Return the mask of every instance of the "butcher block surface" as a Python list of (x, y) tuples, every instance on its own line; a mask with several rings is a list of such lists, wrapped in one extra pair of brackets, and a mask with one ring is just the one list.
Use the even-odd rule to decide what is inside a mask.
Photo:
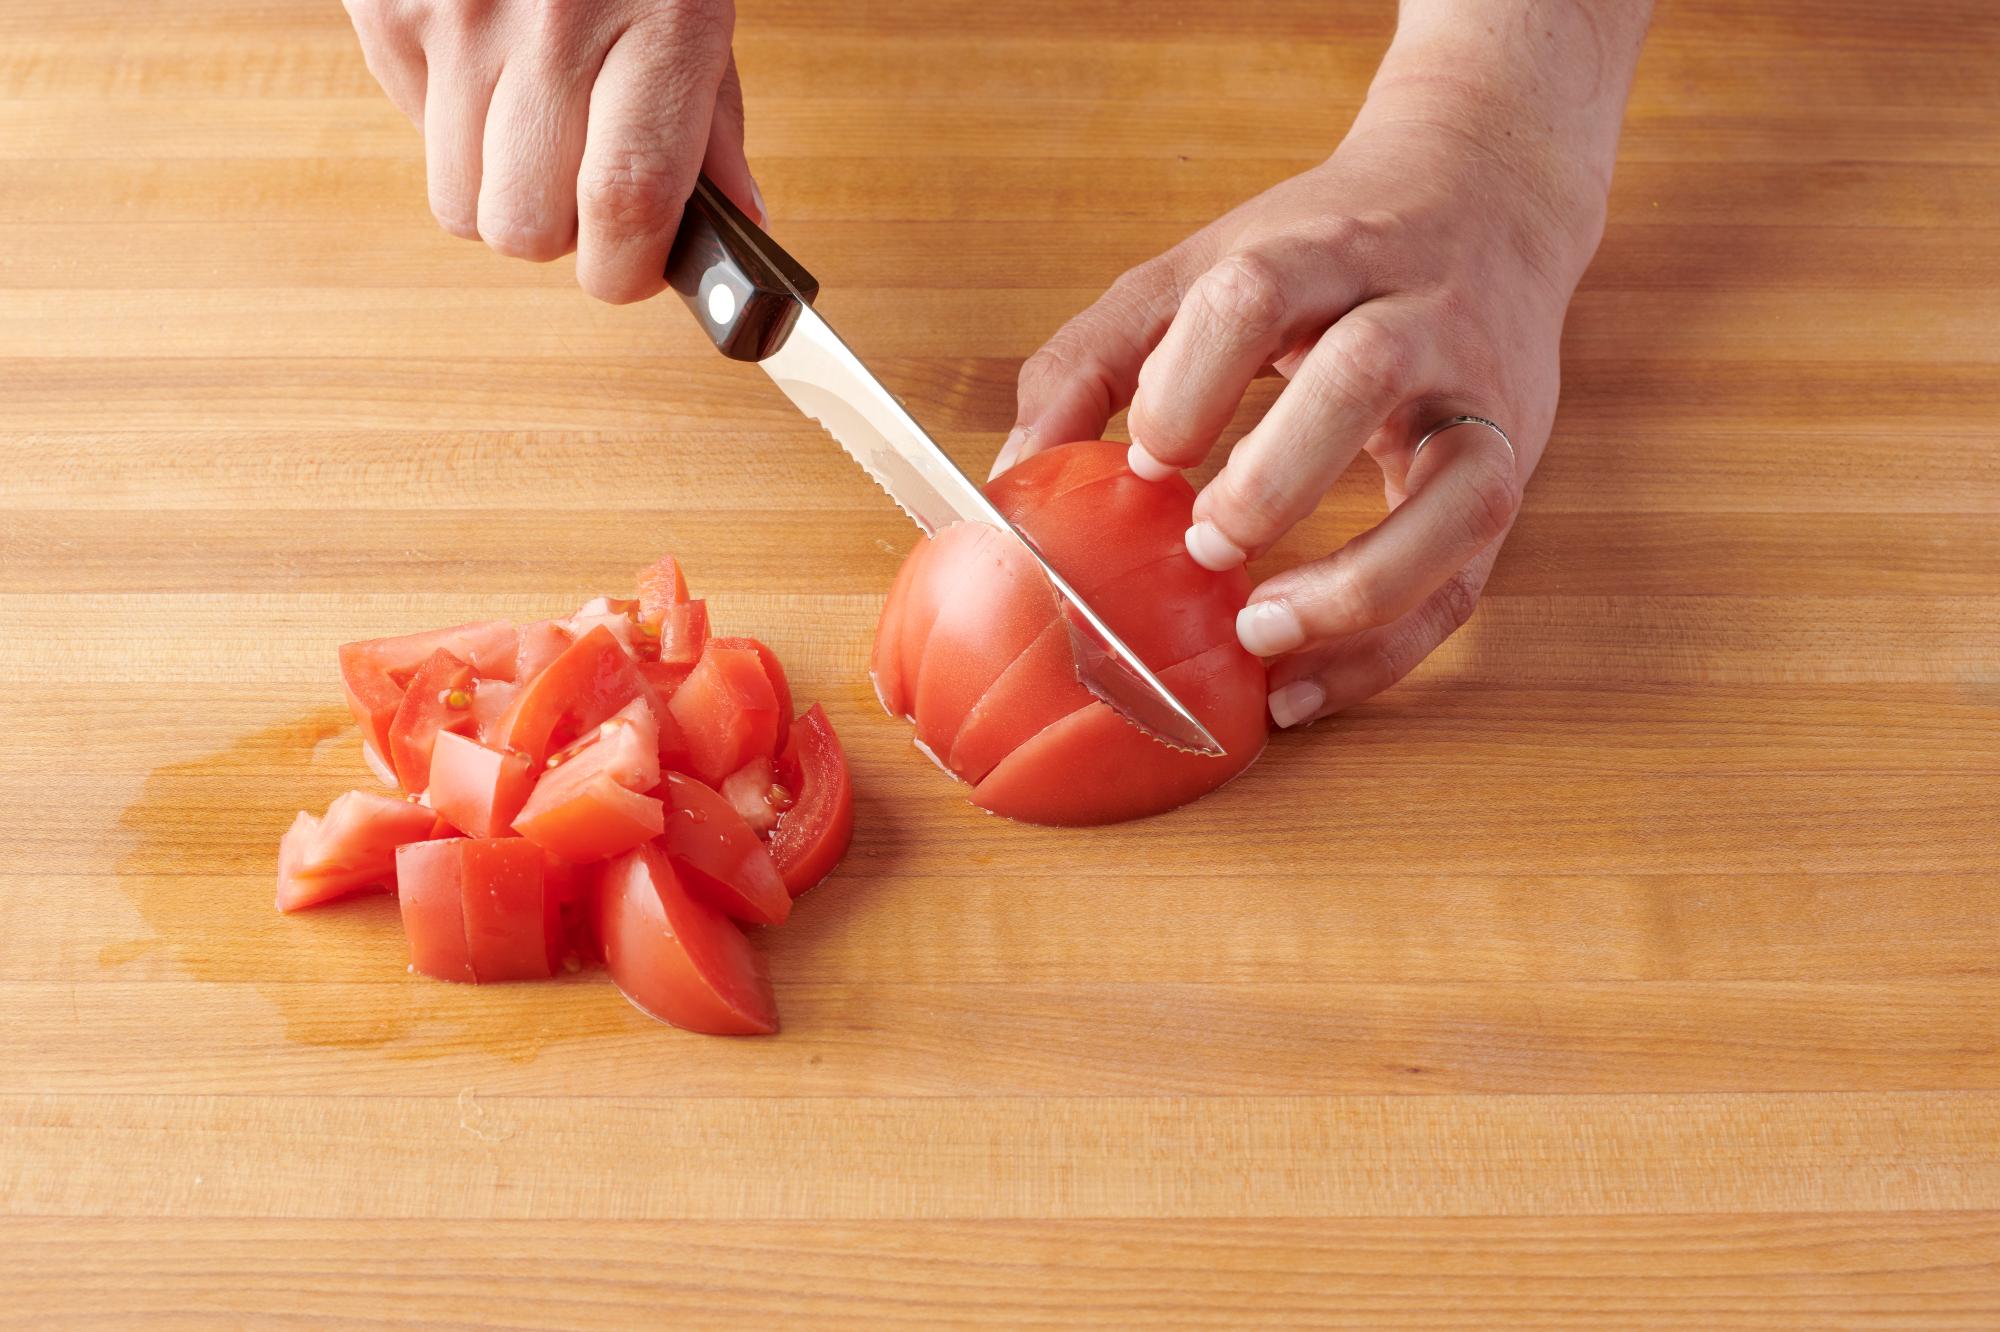
[[(333, 2), (78, 0), (0, 7), (0, 1231), (0, 1327), (386, 1326), (1996, 1328), (2000, 1317), (2000, 12), (1987, 0), (1667, 0), (1641, 68), (1602, 252), (1570, 314), (1560, 422), (1478, 616), (1406, 684), (1341, 718), (1276, 739), (1249, 774), (1190, 810), (1097, 832), (1023, 828), (976, 811), (876, 706), (864, 670), (880, 599), (916, 531), (757, 371), (717, 357), (676, 301), (613, 309), (581, 296), (567, 260), (534, 268), (443, 235), (428, 219), (418, 136), (378, 93)], [(338, 643), (486, 616), (558, 614), (667, 550), (679, 555), (721, 624), (776, 646), (802, 699), (823, 698), (853, 762), (858, 834), (845, 865), (764, 940), (785, 1024), (772, 1040), (695, 1038), (636, 1013), (600, 975), (476, 989), (406, 975), (393, 902), (378, 898), (285, 919), (271, 911), (275, 843), (295, 812), (367, 780), (334, 673)], [(1121, 271), (1332, 148), (1355, 109), (1394, 19), (1389, 0), (744, 2), (738, 37), (755, 164), (780, 236), (824, 282), (823, 309), (951, 451), (982, 474), (1009, 424), (1018, 362)], [(1375, 519), (1380, 484), (1357, 468), (1267, 567), (1322, 553)]]

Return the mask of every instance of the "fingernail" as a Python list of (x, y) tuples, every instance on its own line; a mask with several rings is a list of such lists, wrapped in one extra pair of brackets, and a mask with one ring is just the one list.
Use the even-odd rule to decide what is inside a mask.
[(1150, 481), (1162, 481), (1176, 474), (1179, 469), (1154, 457), (1143, 445), (1135, 441), (1128, 451), (1127, 463), (1130, 470), (1142, 479)]
[(1315, 681), (1304, 679), (1290, 683), (1271, 693), (1267, 701), (1272, 718), (1280, 728), (1288, 728), (1313, 719), (1325, 702), (1325, 692)]
[(1245, 649), (1255, 655), (1268, 657), (1292, 650), (1304, 643), (1305, 631), (1297, 615), (1285, 601), (1276, 598), (1248, 604), (1238, 614), (1236, 620), (1237, 637)]
[(757, 221), (761, 228), (768, 230), (770, 225), (768, 210), (764, 198), (756, 181), (751, 179), (751, 189), (752, 199), (757, 212)]
[(1027, 427), (1017, 426), (1008, 435), (989, 472), (989, 480), (996, 478), (1012, 466), (1017, 455), (1026, 444), (1028, 437)]
[(1247, 558), (1245, 552), (1227, 539), (1210, 523), (1203, 521), (1195, 524), (1188, 529), (1184, 538), (1187, 550), (1197, 563), (1213, 571), (1222, 572), (1242, 565)]

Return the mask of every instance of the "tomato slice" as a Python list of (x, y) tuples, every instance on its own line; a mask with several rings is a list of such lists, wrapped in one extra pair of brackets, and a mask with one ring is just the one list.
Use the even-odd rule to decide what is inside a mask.
[(482, 744), (492, 744), (502, 720), (512, 705), (521, 687), (518, 683), (474, 678), (471, 691), (471, 712), (474, 723), (473, 733)]
[(484, 983), (548, 978), (552, 973), (560, 941), (552, 937), (551, 924), (556, 918), (545, 898), (545, 857), (541, 849), (521, 837), (459, 840), (458, 875), (467, 950), (475, 980)]
[(559, 788), (560, 796), (541, 798), (541, 783), (514, 823), (515, 830), (557, 857), (580, 865), (606, 859), (660, 835), (665, 828), (662, 801), (622, 786), (609, 772), (600, 772), (584, 781)]
[(281, 841), (276, 909), (287, 913), (364, 890), (394, 887), (396, 847), (428, 837), (436, 819), (432, 810), (407, 800), (368, 791), (351, 791), (335, 799), (320, 821), (301, 814)]
[(675, 557), (666, 556), (639, 573), (637, 580), (641, 618), (661, 620), (670, 606), (689, 601), (688, 585)]
[(1034, 456), (1034, 465), (1017, 465), (988, 483), (984, 489), (994, 504), (1012, 519), (1020, 512), (1035, 510), (1075, 490), (1118, 475), (1129, 475), (1126, 446), (1097, 441), (1075, 443)]
[(747, 637), (721, 637), (713, 640), (714, 646), (753, 650), (757, 655), (769, 681), (775, 698), (778, 726), (776, 740), (770, 749), (773, 754), (782, 750), (787, 740), (792, 708), (792, 695), (784, 668), (776, 653), (759, 640)]
[(850, 773), (840, 743), (821, 705), (815, 704), (795, 721), (786, 751), (777, 764), (777, 776), (793, 793), (793, 805), (780, 816), (770, 840), (770, 854), (790, 895), (795, 898), (821, 881), (843, 858), (851, 843), (853, 827), (853, 797)]
[(638, 601), (597, 597), (587, 602), (562, 624), (573, 639), (581, 637), (593, 628), (601, 625), (617, 639), (621, 647), (635, 659), (651, 654), (653, 645), (640, 626)]
[(417, 634), (345, 644), (338, 650), (344, 692), (365, 739), (382, 757), (390, 754), (389, 729), (411, 676), (436, 651), (442, 648), (470, 663), (478, 676), (508, 680), (515, 677), (520, 634), (509, 621), (485, 621)]
[(912, 710), (907, 680), (902, 669), (902, 622), (909, 588), (917, 577), (917, 571), (925, 562), (931, 543), (927, 537), (918, 544), (900, 566), (884, 601), (871, 651), (870, 678), (883, 709), (891, 716), (908, 718)]
[(726, 799), (702, 783), (682, 774), (669, 772), (661, 791), (668, 812), (662, 844), (693, 890), (731, 916), (748, 923), (777, 925), (788, 917), (792, 898), (767, 848)]
[(395, 854), (401, 916), (409, 948), (411, 969), (440, 980), (471, 983), (476, 980), (466, 935), (461, 882), (461, 851), (468, 839), (418, 841), (399, 848)]
[[(1013, 512), (999, 505), (1079, 593), (1099, 604), (1098, 589), (1113, 579), (1182, 551), (1193, 496), (1186, 480), (1177, 477), (1157, 482), (1146, 481), (1121, 468), (1120, 472), (1062, 494), (1039, 507)], [(1107, 540), (1103, 514), (1117, 513), (1117, 540)]]
[(1065, 623), (1056, 619), (1006, 668), (969, 712), (946, 754), (946, 767), (962, 779), (976, 784), (1021, 743), (1070, 714), (1089, 706), (1095, 699), (1075, 678), (1074, 652)]
[(650, 844), (635, 849), (605, 868), (599, 900), (598, 930), (610, 974), (628, 1000), (645, 1013), (691, 1031), (721, 1035), (769, 1034), (777, 1030), (778, 1018), (767, 965), (738, 928), (719, 911), (686, 891), (664, 853)]
[(1164, 558), (1104, 582), (1091, 592), (1092, 602), (1117, 634), (1156, 672), (1235, 640), (1234, 617), (1247, 600), (1252, 583), (1242, 567), (1220, 574), (1198, 565), (1182, 546)]
[(389, 731), (389, 753), (400, 787), (411, 794), (420, 794), (428, 784), (432, 748), (439, 732), (445, 730), (465, 734), (477, 729), (473, 710), (473, 672), (469, 664), (442, 648), (425, 660), (411, 680)]
[(513, 678), (516, 683), (525, 685), (537, 676), (569, 647), (574, 637), (556, 620), (542, 620), (521, 626), (516, 668)]
[(609, 631), (599, 625), (580, 637), (535, 678), (520, 689), (491, 739), (496, 746), (521, 751), (539, 765), (553, 749), (601, 724), (642, 693), (642, 680), (635, 663)]
[(688, 677), (673, 694), (668, 706), (685, 739), (691, 772), (709, 784), (716, 785), (755, 756), (775, 753), (778, 730), (777, 696), (757, 650), (720, 646), (712, 642)]
[(709, 615), (704, 600), (693, 600), (667, 606), (660, 626), (659, 661), (669, 667), (677, 666), (691, 669), (698, 662), (711, 635)]
[(1057, 614), (1057, 600), (1033, 558), (1022, 546), (989, 526), (964, 524), (945, 529), (934, 538), (927, 576), (954, 587), (980, 589), (979, 595), (959, 596), (940, 608), (911, 688), (917, 739), (935, 755), (946, 757), (967, 715), (1014, 660), (1031, 647)]
[(431, 807), (452, 826), (475, 838), (506, 838), (535, 785), (537, 772), (526, 754), (495, 750), (451, 731), (438, 734), (430, 767), (428, 791)]
[(790, 790), (777, 784), (773, 760), (760, 755), (728, 777), (718, 789), (718, 793), (757, 835), (767, 836), (776, 823), (781, 809), (790, 806)]

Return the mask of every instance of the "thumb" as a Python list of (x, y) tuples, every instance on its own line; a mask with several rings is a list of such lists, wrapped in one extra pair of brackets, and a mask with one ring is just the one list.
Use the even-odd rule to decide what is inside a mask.
[(1177, 260), (1171, 252), (1126, 272), (1092, 305), (1073, 318), (1023, 364), (1018, 381), (1016, 422), (997, 456), (990, 475), (995, 476), (1034, 453), (1075, 440), (1100, 438), (1110, 417), (1130, 403), (1145, 359), (1167, 328), (1182, 296)]
[(702, 169), (709, 179), (762, 227), (769, 230), (769, 219), (761, 193), (751, 174), (745, 155), (745, 114), (740, 80), (732, 52), (719, 87)]

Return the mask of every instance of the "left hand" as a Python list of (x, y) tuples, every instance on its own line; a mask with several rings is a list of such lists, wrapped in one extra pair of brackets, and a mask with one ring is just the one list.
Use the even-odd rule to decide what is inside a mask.
[[(1159, 257), (1128, 272), (1022, 367), (1018, 423), (995, 465), (995, 473), (1042, 447), (1100, 435), (1110, 415), (1128, 403), (1132, 469), (1151, 478), (1199, 464), (1215, 445), (1253, 378), (1270, 366), (1290, 382), (1197, 498), (1187, 548), (1205, 566), (1223, 570), (1262, 554), (1312, 509), (1361, 450), (1382, 469), (1389, 515), (1334, 553), (1263, 582), (1237, 621), (1246, 648), (1271, 659), (1271, 715), (1281, 727), (1310, 721), (1368, 698), (1403, 677), (1470, 617), (1548, 437), (1558, 396), (1558, 341), (1567, 303), (1603, 227), (1604, 192), (1592, 176), (1434, 117), (1365, 116), (1329, 161), (1254, 198)], [(1413, 458), (1414, 444), (1433, 425), (1462, 413), (1497, 421), (1513, 443), (1478, 425), (1440, 432)]]

